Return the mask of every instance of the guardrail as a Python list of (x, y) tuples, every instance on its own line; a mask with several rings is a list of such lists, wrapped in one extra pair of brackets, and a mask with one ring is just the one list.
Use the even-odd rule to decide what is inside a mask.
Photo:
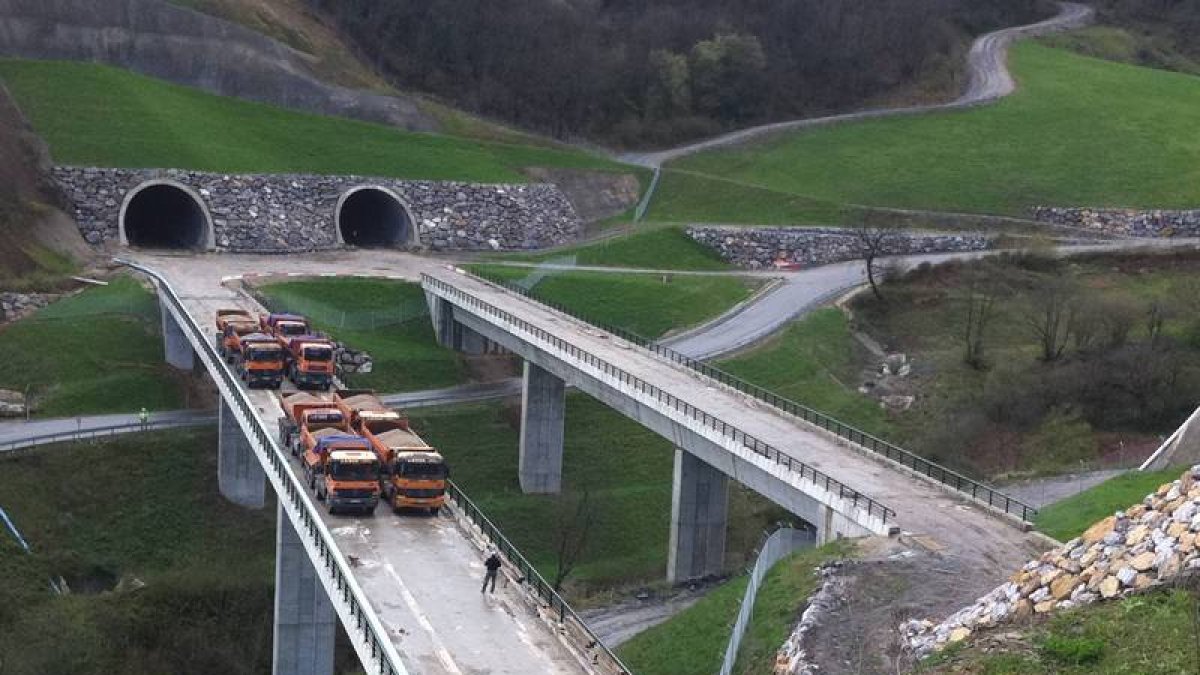
[(642, 221), (653, 197), (661, 177), (661, 167), (655, 167), (653, 173), (652, 179), (645, 193), (639, 202), (635, 210), (633, 219), (635, 223)]
[(815, 542), (814, 532), (807, 530), (801, 530), (788, 527), (780, 527), (770, 534), (761, 546), (750, 574), (747, 586), (740, 609), (728, 642), (719, 675), (731, 675), (736, 662), (742, 638), (749, 626), (758, 591), (766, 574), (779, 560), (797, 550), (806, 543), (811, 544)]
[(277, 493), (279, 503), (293, 525), (365, 670), (372, 675), (407, 675), (407, 671), (382, 625), (336, 544), (331, 533), (322, 521), (305, 488), (291, 471), (289, 457), (278, 445), (274, 434), (265, 427), (240, 383), (206, 337), (208, 333), (197, 325), (170, 284), (158, 272), (132, 261), (115, 258), (114, 261), (148, 275), (158, 288), (163, 307), (172, 314), (209, 372), (263, 467), (265, 475)]
[(423, 273), (422, 282), (454, 297), (459, 301), (479, 311), (514, 325), (557, 349), (650, 396), (723, 435), (794, 473), (798, 473), (801, 480), (807, 480), (831, 493), (836, 492), (840, 498), (850, 500), (854, 506), (865, 509), (869, 516), (879, 516), (883, 523), (896, 514), (892, 509), (765, 442), (673, 395), (549, 332), (456, 287), (440, 279)]
[(598, 649), (593, 655), (593, 665), (605, 667), (606, 671), (620, 675), (627, 675), (632, 672), (620, 659), (590, 628), (552, 586), (520, 552), (453, 481), (447, 481), (448, 486), (447, 493), (467, 519), (477, 526), (485, 538), (498, 549), (519, 572), (541, 602), (557, 616), (560, 625), (574, 627), (588, 642), (584, 645)]
[(774, 393), (762, 387), (748, 382), (703, 361), (689, 357), (649, 339), (618, 327), (596, 323), (559, 304), (536, 297), (533, 293), (499, 278), (476, 272), (466, 271), (469, 275), (501, 288), (518, 294), (540, 304), (593, 325), (652, 352), (814, 425), (958, 491), (1005, 513), (1020, 517), (1022, 521), (1030, 522), (1037, 513), (1036, 509), (993, 488), (928, 460), (825, 414)]
[(149, 421), (145, 424), (135, 422), (59, 432), (45, 433), (0, 443), (0, 454), (7, 454), (37, 446), (65, 442), (76, 442), (108, 438), (122, 434), (212, 424), (217, 422), (217, 416), (204, 416), (186, 419)]

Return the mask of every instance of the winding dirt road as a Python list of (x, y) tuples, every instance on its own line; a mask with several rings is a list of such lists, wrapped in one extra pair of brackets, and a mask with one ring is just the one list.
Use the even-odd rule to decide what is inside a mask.
[(876, 118), (966, 108), (987, 103), (1011, 94), (1016, 88), (1015, 81), (1006, 66), (1008, 46), (1019, 38), (1042, 35), (1082, 27), (1091, 22), (1095, 11), (1088, 6), (1072, 2), (1059, 2), (1060, 12), (1052, 18), (1032, 24), (1001, 29), (977, 38), (968, 53), (967, 65), (969, 82), (966, 91), (953, 101), (940, 104), (876, 109), (822, 117), (771, 123), (731, 132), (698, 142), (654, 152), (621, 154), (616, 157), (621, 161), (656, 169), (669, 161), (701, 151), (728, 146), (780, 132)]

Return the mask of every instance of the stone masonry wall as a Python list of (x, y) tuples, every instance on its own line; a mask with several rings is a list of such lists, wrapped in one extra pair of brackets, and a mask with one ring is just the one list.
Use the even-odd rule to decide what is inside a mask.
[(399, 196), (411, 213), (419, 247), (437, 250), (516, 250), (541, 248), (575, 241), (581, 232), (581, 223), (569, 201), (556, 186), (549, 184), (491, 185), (346, 176), (329, 176), (294, 174), (268, 175), (231, 175), (178, 170), (56, 167), (52, 174), (70, 202), (82, 235), (92, 246), (119, 242), (118, 220), (126, 193), (148, 180), (168, 180), (183, 184), (200, 196), (212, 219), (217, 250), (241, 252), (282, 252), (326, 249), (338, 246), (335, 212), (339, 197), (357, 186), (375, 186), (389, 189)]
[[(818, 265), (857, 259), (861, 257), (861, 244), (853, 231), (833, 228), (746, 228), (690, 227), (685, 230), (692, 239), (715, 250), (726, 261), (738, 266), (755, 269), (769, 267), (779, 261), (804, 265)], [(909, 254), (945, 252), (975, 251), (988, 249), (993, 244), (987, 236), (976, 234), (942, 234), (930, 235), (904, 232), (891, 237), (884, 247), (886, 254)]]
[(1200, 210), (1149, 210), (1036, 207), (1033, 212), (1036, 220), (1045, 223), (1081, 228), (1104, 234), (1137, 237), (1200, 237)]

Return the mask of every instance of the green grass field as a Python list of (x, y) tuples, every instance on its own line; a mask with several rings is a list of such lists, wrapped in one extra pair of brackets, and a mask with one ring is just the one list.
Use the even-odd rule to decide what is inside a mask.
[[(560, 533), (570, 531), (572, 519), (560, 520), (562, 513), (574, 514), (586, 491), (592, 524), (577, 567), (565, 586), (572, 597), (586, 601), (589, 596), (615, 586), (660, 582), (666, 571), (673, 462), (672, 443), (582, 394), (572, 394), (567, 398), (563, 497), (522, 494), (518, 479), (519, 407), (496, 404), (431, 410), (417, 409), (408, 411), (422, 437), (439, 448), (452, 467), (453, 478), (548, 579), (558, 570), (556, 546)], [(739, 566), (743, 553), (753, 548), (762, 529), (785, 514), (742, 488), (731, 489), (727, 565)]]
[(153, 410), (176, 409), (184, 406), (183, 378), (164, 363), (158, 304), (153, 294), (128, 277), (116, 277), (108, 286), (91, 288), (42, 309), (33, 316), (0, 329), (0, 361), (10, 365), (0, 371), (0, 388), (29, 391), (40, 417), (137, 411), (141, 406)]
[(380, 279), (333, 278), (316, 281), (299, 281), (268, 284), (257, 288), (257, 294), (272, 311), (289, 311), (307, 315), (316, 327), (353, 348), (367, 351), (373, 357), (373, 372), (368, 374), (349, 374), (344, 377), (350, 386), (371, 388), (385, 392), (409, 391), (450, 386), (467, 381), (462, 359), (455, 352), (437, 345), (422, 291), (418, 284)]
[[(1018, 213), (1035, 204), (1187, 208), (1200, 204), (1200, 119), (1193, 112), (1200, 108), (1200, 78), (1099, 60), (1036, 44), (1022, 43), (1014, 47), (1009, 61), (1020, 81), (1020, 91), (994, 105), (972, 110), (860, 122), (798, 132), (743, 148), (711, 151), (682, 159), (671, 167), (747, 183), (824, 202), (979, 212)], [(758, 222), (777, 208), (772, 201), (763, 206), (748, 193), (724, 209), (738, 208), (743, 214), (739, 222)], [(659, 197), (668, 205), (674, 197), (669, 183)]]
[(710, 171), (703, 174), (691, 171), (666, 169), (663, 174), (646, 216), (649, 221), (674, 222), (765, 224), (809, 224), (826, 225), (842, 223), (849, 217), (850, 211), (833, 201), (805, 196), (790, 189), (773, 189), (760, 185), (745, 182), (724, 171)]
[(758, 348), (719, 363), (721, 368), (741, 378), (869, 432), (887, 438), (891, 429), (887, 416), (875, 401), (859, 393), (852, 386), (857, 380), (852, 338), (845, 316), (836, 307), (818, 310), (787, 327), (783, 332)]
[(1081, 534), (1094, 523), (1110, 515), (1114, 512), (1136, 504), (1164, 483), (1168, 483), (1179, 478), (1181, 470), (1176, 467), (1163, 470), (1143, 472), (1133, 471), (1115, 477), (1096, 486), (1041, 509), (1034, 523), (1039, 530), (1061, 541), (1067, 541)]
[(651, 226), (642, 226), (628, 233), (585, 245), (536, 254), (496, 255), (495, 259), (537, 262), (545, 262), (593, 266), (624, 267), (647, 269), (717, 271), (732, 269), (731, 265), (725, 262), (710, 248), (698, 243), (686, 235), (682, 227), (672, 226), (659, 227)]
[[(0, 529), (0, 643), (4, 672), (150, 675), (167, 672), (189, 675), (262, 672), (270, 669), (275, 510), (272, 503), (257, 511), (235, 507), (218, 494), (216, 476), (216, 430), (212, 429), (140, 434), (93, 444), (50, 446), (31, 454), (4, 460), (0, 502), (33, 549), (29, 555), (18, 547), (6, 529)], [(50, 592), (49, 580), (63, 576), (73, 593), (57, 597)], [(145, 583), (141, 589), (109, 591), (121, 580)]]
[[(746, 588), (748, 577), (743, 574), (714, 590), (691, 607), (663, 623), (646, 630), (619, 647), (618, 654), (637, 675), (707, 675), (718, 671)], [(828, 560), (842, 558), (852, 554), (853, 546), (843, 541), (816, 548), (802, 550), (782, 560), (771, 569), (760, 588), (749, 628), (743, 640), (734, 672), (752, 675), (771, 672), (776, 651), (787, 637), (816, 585), (815, 567)]]
[[(533, 292), (536, 297), (564, 306), (595, 323), (622, 328), (646, 337), (657, 338), (671, 330), (692, 326), (719, 315), (750, 296), (761, 283), (759, 279), (722, 276), (671, 276), (665, 283), (663, 275), (651, 274), (570, 271), (553, 273), (538, 282)], [(526, 278), (533, 270), (515, 267), (479, 265), (472, 268), (490, 277), (516, 281)]]
[(141, 76), (121, 69), (91, 64), (0, 59), (0, 76), (38, 132), (49, 144), (56, 163), (81, 165), (129, 167), (172, 167), (224, 172), (303, 172), (496, 182), (527, 182), (519, 170), (528, 166), (584, 168), (626, 171), (625, 167), (581, 151), (479, 141), (435, 134), (405, 132), (382, 125), (296, 112), (272, 106), (223, 97)]

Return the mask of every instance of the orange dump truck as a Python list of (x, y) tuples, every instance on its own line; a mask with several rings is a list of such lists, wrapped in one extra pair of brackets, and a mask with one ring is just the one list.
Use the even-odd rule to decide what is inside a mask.
[(407, 419), (400, 413), (389, 408), (372, 391), (354, 390), (340, 390), (333, 396), (342, 411), (351, 421), (352, 429), (370, 441), (382, 465), (383, 497), (397, 510), (405, 508), (424, 509), (434, 513), (444, 504), (446, 484), (449, 470), (443, 457), (410, 428)]
[(304, 335), (290, 338), (287, 342), (286, 354), (288, 376), (299, 388), (309, 387), (326, 390), (332, 386), (334, 374), (334, 343), (323, 336)]
[(381, 489), (379, 481), (380, 463), (368, 440), (355, 434), (349, 434), (330, 428), (325, 428), (314, 432), (302, 434), (304, 449), (302, 460), (305, 475), (318, 500), (325, 501), (331, 514), (339, 510), (355, 510), (372, 514), (379, 501)]
[(311, 328), (307, 318), (301, 315), (286, 313), (272, 313), (259, 316), (259, 324), (263, 332), (273, 335), (280, 339), (280, 344), (286, 347), (286, 342), (292, 337), (311, 334)]
[(303, 392), (280, 394), (280, 403), (285, 415), (279, 420), (280, 441), (294, 455), (298, 455), (304, 442), (302, 437), (324, 429), (331, 429), (341, 433), (349, 433), (348, 419), (328, 395), (316, 395)]
[(251, 333), (240, 337), (241, 349), (237, 365), (237, 371), (242, 380), (250, 387), (261, 385), (276, 389), (281, 386), (284, 369), (284, 350), (272, 336), (262, 333)]
[(215, 343), (218, 351), (226, 361), (231, 362), (241, 353), (240, 341), (242, 336), (258, 332), (259, 325), (250, 312), (238, 309), (222, 309), (217, 311), (215, 320), (217, 331)]

